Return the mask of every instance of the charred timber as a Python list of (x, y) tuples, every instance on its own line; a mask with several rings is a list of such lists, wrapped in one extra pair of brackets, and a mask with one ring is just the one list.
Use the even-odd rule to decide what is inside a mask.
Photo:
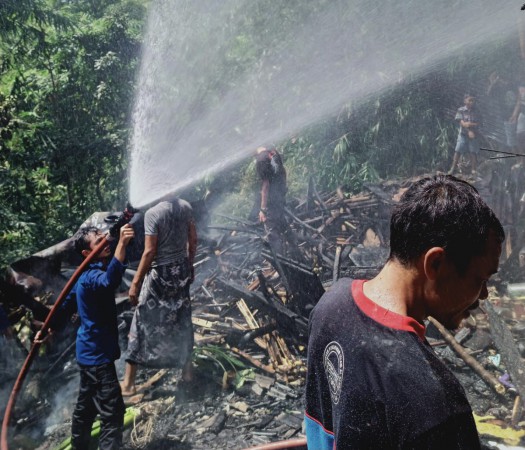
[(245, 333), (239, 341), (237, 347), (238, 349), (243, 350), (249, 342), (254, 340), (255, 338), (263, 336), (273, 331), (277, 328), (277, 324), (275, 320), (273, 320), (268, 324), (266, 325), (247, 332)]
[(292, 338), (296, 338), (300, 337), (305, 338), (308, 330), (307, 321), (302, 317), (286, 308), (284, 305), (276, 301), (269, 301), (262, 295), (258, 293), (250, 291), (239, 285), (233, 282), (225, 280), (221, 278), (217, 278), (216, 282), (223, 290), (232, 295), (243, 299), (248, 303), (252, 305), (275, 320), (280, 332)]
[[(312, 275), (313, 273), (307, 266), (284, 256), (279, 254), (278, 258), (280, 262), (284, 265), (293, 269), (299, 272), (301, 272), (307, 275)], [(261, 255), (265, 258), (272, 260), (274, 259), (273, 255), (266, 250), (262, 250)]]
[[(318, 234), (318, 233), (317, 229), (311, 226), (307, 223), (304, 221), (300, 219), (295, 215), (287, 208), (285, 208), (285, 212), (296, 222), (302, 227), (311, 232)], [(324, 236), (320, 235), (321, 238), (326, 239)], [(323, 220), (322, 216), (318, 219)]]

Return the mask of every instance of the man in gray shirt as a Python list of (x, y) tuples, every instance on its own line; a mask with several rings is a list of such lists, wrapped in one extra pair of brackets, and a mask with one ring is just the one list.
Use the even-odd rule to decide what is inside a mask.
[(193, 263), (197, 245), (197, 236), (190, 203), (177, 198), (172, 201), (164, 201), (151, 208), (146, 212), (144, 220), (145, 232), (145, 249), (129, 291), (130, 302), (136, 306), (130, 330), (125, 376), (121, 386), (123, 395), (133, 395), (136, 391), (135, 382), (137, 365), (156, 368), (183, 367), (183, 380), (188, 381), (192, 379), (191, 362), (191, 354), (193, 346), (193, 333), (189, 287), (194, 278)]

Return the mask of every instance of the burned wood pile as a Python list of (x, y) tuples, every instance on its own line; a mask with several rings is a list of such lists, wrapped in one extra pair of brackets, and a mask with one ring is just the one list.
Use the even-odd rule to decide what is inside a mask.
[(341, 189), (329, 194), (320, 194), (314, 189), (304, 202), (286, 210), (293, 236), (287, 240), (287, 255), (276, 254), (265, 237), (263, 227), (237, 218), (220, 216), (230, 223), (210, 226), (206, 244), (201, 246), (197, 256), (196, 269), (199, 274), (194, 295), (194, 321), (197, 343), (226, 343), (234, 354), (267, 374), (274, 375), (278, 380), (288, 383), (300, 383), (304, 377), (304, 349), (307, 342), (307, 323), (309, 313), (329, 285), (341, 276), (363, 277), (376, 274), (386, 259), (390, 208), (403, 188), (393, 183), (380, 186), (367, 186), (367, 191), (357, 195), (344, 194)]
[[(196, 383), (185, 385), (173, 370), (161, 373), (150, 370), (138, 372), (143, 391), (126, 401), (134, 407), (134, 418), (125, 437), (125, 449), (200, 448), (204, 449), (241, 448), (302, 436), (302, 386), (304, 379), (309, 312), (326, 289), (340, 277), (369, 278), (378, 273), (388, 256), (390, 210), (413, 179), (365, 186), (360, 194), (351, 195), (339, 189), (329, 193), (319, 193), (311, 183), (305, 200), (296, 202), (285, 211), (293, 233), (283, 255), (276, 254), (267, 240), (262, 225), (217, 213), (212, 224), (199, 229), (200, 241), (195, 265), (196, 279), (192, 289), (195, 341), (194, 364), (196, 368)], [(525, 353), (525, 287), (500, 278), (492, 285), (490, 298), (466, 325), (453, 335), (431, 320), (427, 325), (429, 343), (461, 381), (473, 406), (484, 444), (493, 441), (510, 445), (522, 445), (524, 433), (521, 409), (525, 386), (523, 360)], [(53, 371), (62, 383), (52, 391), (59, 396), (64, 384), (64, 373), (73, 383), (75, 374), (72, 347), (56, 351), (43, 372), (48, 378)], [(54, 449), (69, 434), (69, 425), (47, 425), (42, 430), (40, 450)], [(119, 299), (122, 349), (124, 350), (131, 316), (125, 292), (135, 271), (128, 269)], [(29, 416), (49, 414), (55, 403), (48, 398), (51, 394), (42, 388), (32, 415), (18, 410), (18, 433), (25, 433), (23, 423)], [(494, 186), (482, 181), (477, 186), (487, 200), (496, 209), (499, 196), (494, 194)], [(515, 243), (506, 250), (503, 264), (513, 268), (514, 281), (521, 281), (511, 260), (521, 252)], [(61, 400), (69, 406), (60, 419), (67, 423), (75, 398)], [(116, 366), (122, 372), (123, 361)]]

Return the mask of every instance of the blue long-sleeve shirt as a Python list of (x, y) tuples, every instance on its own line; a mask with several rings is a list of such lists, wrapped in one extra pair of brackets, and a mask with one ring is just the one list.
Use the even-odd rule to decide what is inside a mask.
[(75, 298), (78, 313), (80, 320), (80, 326), (77, 332), (76, 347), (76, 354), (78, 363), (89, 366), (99, 365), (115, 361), (120, 357), (120, 349), (118, 343), (118, 333), (117, 314), (114, 291), (120, 284), (126, 267), (113, 257), (105, 271), (102, 262), (91, 264), (88, 268), (80, 277), (66, 300), (64, 308), (70, 310)]

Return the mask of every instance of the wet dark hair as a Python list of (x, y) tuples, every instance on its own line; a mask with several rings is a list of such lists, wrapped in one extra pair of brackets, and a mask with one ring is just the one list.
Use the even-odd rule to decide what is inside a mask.
[(442, 247), (460, 274), (464, 274), (472, 258), (484, 254), (490, 232), (494, 233), (497, 239), (502, 243), (505, 237), (501, 223), (473, 186), (466, 182), (449, 175), (439, 175), (419, 180), (410, 186), (393, 210), (390, 227), (390, 260), (396, 260), (406, 266), (411, 266), (424, 252), (433, 247)]
[(90, 241), (87, 237), (92, 233), (96, 235), (99, 231), (98, 227), (90, 226), (86, 226), (88, 227), (83, 227), (78, 230), (73, 237), (74, 241), (74, 247), (76, 251), (81, 255), (83, 250), (90, 250)]
[(263, 147), (268, 151), (276, 151), (276, 146), (272, 143), (265, 143), (261, 146)]

